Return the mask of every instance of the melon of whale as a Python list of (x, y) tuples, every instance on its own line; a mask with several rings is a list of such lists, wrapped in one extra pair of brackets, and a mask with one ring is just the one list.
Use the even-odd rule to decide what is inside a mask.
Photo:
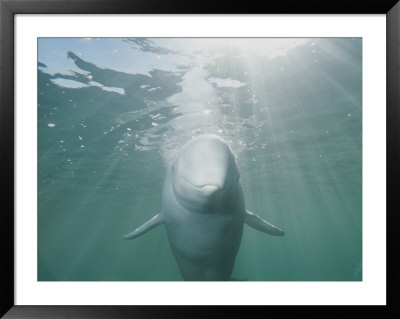
[(161, 211), (141, 226), (124, 236), (125, 239), (131, 239), (139, 236), (159, 225), (165, 225), (169, 242), (184, 280), (191, 281), (225, 281), (230, 280), (235, 260), (241, 241), (244, 224), (262, 232), (278, 236), (284, 235), (283, 231), (245, 208), (244, 196), (235, 159), (230, 147), (223, 139), (215, 135), (206, 134), (190, 141), (179, 151), (169, 167), (164, 182), (162, 194)]

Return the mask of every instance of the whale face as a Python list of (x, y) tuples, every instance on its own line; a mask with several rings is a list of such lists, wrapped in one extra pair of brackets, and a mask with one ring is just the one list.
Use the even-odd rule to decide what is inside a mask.
[(179, 155), (171, 167), (172, 181), (172, 187), (175, 195), (179, 203), (188, 208), (210, 213), (228, 198), (239, 181), (239, 175), (236, 163), (233, 155), (229, 147), (223, 140), (216, 136), (212, 135), (207, 135), (191, 142), (182, 149)]

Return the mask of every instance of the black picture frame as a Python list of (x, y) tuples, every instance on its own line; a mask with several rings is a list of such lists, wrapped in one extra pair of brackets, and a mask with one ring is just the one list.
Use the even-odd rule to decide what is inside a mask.
[[(241, 317), (258, 315), (302, 318), (315, 317), (353, 318), (362, 315), (375, 318), (389, 318), (400, 317), (396, 289), (399, 282), (398, 263), (396, 256), (396, 243), (400, 242), (396, 228), (398, 224), (397, 183), (399, 179), (397, 167), (399, 162), (400, 98), (399, 64), (400, 32), (400, 3), (395, 0), (350, 0), (346, 1), (320, 0), (257, 2), (250, 0), (245, 3), (221, 2), (207, 0), (194, 2), (173, 0), (169, 1), (155, 0), (61, 0), (43, 1), (37, 0), (0, 0), (1, 44), (0, 99), (0, 173), (2, 183), (1, 200), (2, 206), (0, 215), (1, 225), (0, 238), (1, 245), (0, 314), (6, 318), (160, 318), (217, 316), (221, 318), (231, 316)], [(14, 15), (19, 14), (40, 14), (178, 14), (231, 14), (235, 13), (256, 14), (327, 14), (385, 14), (387, 23), (387, 146), (387, 300), (387, 306), (158, 306), (19, 306), (14, 304), (14, 116)]]

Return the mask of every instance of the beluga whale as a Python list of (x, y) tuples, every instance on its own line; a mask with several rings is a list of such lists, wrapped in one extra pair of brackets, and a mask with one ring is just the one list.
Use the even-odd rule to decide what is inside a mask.
[(278, 236), (284, 235), (283, 231), (250, 211), (246, 210), (243, 190), (237, 165), (230, 146), (218, 135), (206, 134), (193, 139), (183, 146), (172, 161), (167, 171), (163, 186), (160, 212), (142, 225), (124, 236), (125, 239), (133, 239), (160, 225), (165, 225), (169, 242), (184, 281), (227, 281), (232, 280), (231, 276), (236, 256), (241, 242), (244, 223), (259, 231)]

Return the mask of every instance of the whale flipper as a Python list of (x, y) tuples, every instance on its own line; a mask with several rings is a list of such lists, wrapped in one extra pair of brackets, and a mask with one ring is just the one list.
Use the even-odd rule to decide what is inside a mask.
[(139, 227), (137, 228), (133, 231), (123, 236), (124, 239), (132, 239), (137, 237), (145, 233), (150, 230), (159, 225), (164, 224), (164, 220), (160, 214), (157, 214), (149, 220)]
[(255, 214), (251, 213), (250, 211), (246, 210), (245, 214), (244, 221), (247, 225), (257, 230), (273, 235), (278, 236), (283, 236), (285, 232), (264, 220), (260, 217)]

